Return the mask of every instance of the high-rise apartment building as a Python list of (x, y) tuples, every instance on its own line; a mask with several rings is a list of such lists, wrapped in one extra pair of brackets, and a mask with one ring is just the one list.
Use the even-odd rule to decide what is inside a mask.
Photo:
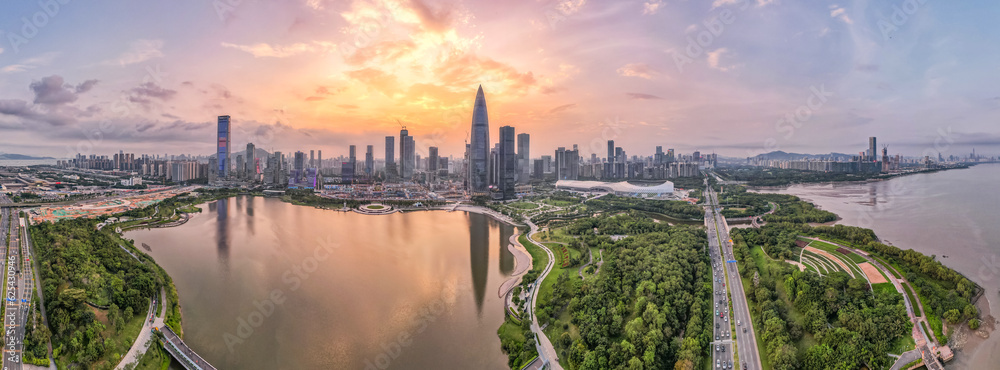
[(499, 149), (498, 153), (499, 161), (499, 178), (498, 185), (504, 199), (513, 199), (516, 195), (515, 189), (518, 172), (518, 161), (516, 153), (515, 130), (513, 126), (502, 126), (499, 130)]
[(531, 168), (529, 146), (530, 148), (530, 135), (526, 133), (517, 134), (517, 147), (518, 177), (518, 183), (523, 184), (527, 184), (530, 179), (530, 172)]
[(385, 136), (385, 173), (387, 178), (391, 178), (398, 175), (397, 168), (394, 155), (395, 145), (395, 136)]

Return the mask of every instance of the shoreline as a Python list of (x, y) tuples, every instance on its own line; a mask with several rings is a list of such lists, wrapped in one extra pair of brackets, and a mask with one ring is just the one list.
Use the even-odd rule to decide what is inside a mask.
[[(998, 346), (996, 328), (1000, 327), (1000, 323), (995, 316), (997, 310), (991, 306), (997, 303), (996, 289), (989, 287), (990, 280), (980, 281), (975, 272), (963, 271), (961, 264), (953, 265), (938, 252), (938, 260), (947, 268), (963, 276), (984, 291), (974, 305), (979, 311), (980, 327), (976, 330), (969, 329), (967, 321), (957, 324), (943, 324), (949, 337), (948, 345), (953, 348), (954, 358), (946, 364), (949, 368), (968, 369), (979, 369), (986, 363), (993, 363)], [(837, 206), (841, 202), (845, 205), (836, 207), (842, 213), (850, 214), (871, 205), (847, 201), (853, 189), (837, 192), (837, 188), (844, 187), (880, 186), (877, 181), (852, 182), (799, 183), (781, 187), (757, 187), (749, 189), (759, 193), (776, 193), (794, 195), (805, 201), (813, 204), (819, 209), (823, 209), (811, 195), (816, 195), (829, 204), (834, 201)], [(928, 251), (924, 244), (911, 240), (901, 245), (897, 245), (886, 239), (886, 232), (892, 234), (893, 227), (883, 227), (881, 231), (875, 224), (865, 226), (859, 225), (857, 219), (848, 220), (838, 214), (838, 219), (834, 222), (819, 224), (810, 224), (810, 227), (840, 225), (860, 227), (874, 231), (878, 241), (904, 249), (911, 249), (927, 256), (932, 255), (933, 251)], [(945, 170), (918, 173), (928, 175), (949, 170)], [(969, 166), (955, 169), (970, 169), (975, 166)], [(897, 176), (893, 178), (905, 179), (907, 176)], [(898, 242), (899, 235), (892, 239)], [(833, 185), (832, 190), (826, 186)]]
[(985, 163), (976, 163), (961, 167), (953, 167), (937, 169), (932, 169), (914, 172), (896, 174), (884, 177), (879, 177), (862, 180), (834, 181), (798, 182), (793, 182), (783, 185), (755, 186), (747, 184), (742, 184), (749, 190), (786, 190), (792, 186), (801, 185), (831, 185), (836, 186), (840, 184), (847, 185), (860, 185), (875, 182), (879, 182), (921, 174), (930, 174), (954, 170), (969, 169), (977, 165), (984, 164), (997, 164), (994, 162), (987, 162)]

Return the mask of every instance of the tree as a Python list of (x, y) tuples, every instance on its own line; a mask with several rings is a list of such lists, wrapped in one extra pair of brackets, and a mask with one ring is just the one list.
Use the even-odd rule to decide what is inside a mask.
[(973, 330), (977, 330), (980, 327), (981, 323), (979, 319), (976, 319), (974, 318), (969, 320), (969, 328)]
[(954, 324), (958, 323), (961, 319), (961, 313), (956, 309), (946, 311), (943, 315), (943, 316), (949, 323)]

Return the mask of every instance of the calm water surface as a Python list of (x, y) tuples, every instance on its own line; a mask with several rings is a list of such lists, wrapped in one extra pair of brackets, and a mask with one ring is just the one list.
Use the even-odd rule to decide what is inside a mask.
[(181, 227), (129, 232), (126, 236), (151, 247), (151, 254), (174, 279), (181, 300), (186, 343), (219, 369), (344, 369), (387, 368), (410, 369), (506, 369), (506, 356), (502, 354), (496, 331), (504, 317), (502, 300), (497, 297), (498, 288), (514, 269), (514, 259), (505, 246), (514, 229), (479, 214), (440, 211), (372, 216), (295, 206), (270, 198), (238, 197), (202, 205), (203, 212)]
[[(928, 255), (935, 255), (946, 265), (955, 269), (985, 288), (993, 317), (1000, 317), (1000, 224), (1000, 194), (996, 191), (1000, 180), (1000, 164), (978, 165), (967, 169), (906, 176), (884, 181), (859, 184), (819, 185), (797, 185), (780, 191), (765, 191), (796, 195), (838, 215), (844, 219), (839, 223), (873, 229), (879, 237), (902, 249), (913, 249)], [(973, 351), (958, 352), (955, 360), (947, 364), (949, 369), (1000, 369), (1000, 331), (996, 331), (992, 337)]]

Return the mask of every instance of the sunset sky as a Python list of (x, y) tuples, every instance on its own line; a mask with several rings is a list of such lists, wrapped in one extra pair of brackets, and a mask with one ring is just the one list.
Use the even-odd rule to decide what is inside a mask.
[(4, 1), (0, 23), (0, 152), (66, 157), (77, 153), (210, 154), (214, 152), (216, 115), (232, 115), (235, 148), (250, 141), (269, 151), (323, 150), (327, 158), (347, 153), (347, 145), (375, 145), (378, 158), (383, 152), (383, 136), (398, 135), (400, 122), (415, 135), (419, 154), (429, 145), (440, 146), (442, 155), (462, 156), (477, 86), (483, 84), (489, 108), (492, 139), (503, 124), (532, 135), (532, 157), (549, 154), (557, 147), (579, 144), (583, 155), (607, 153), (605, 141), (612, 138), (630, 154), (649, 155), (657, 144), (683, 152), (696, 150), (740, 157), (776, 150), (814, 153), (863, 151), (872, 135), (893, 152), (916, 156), (929, 148), (964, 156), (974, 145), (981, 153), (1000, 154), (1000, 62), (1000, 34), (995, 26), (1000, 4), (995, 1), (890, 0), (825, 2), (777, 0), (500, 1), (444, 0), (261, 0), (94, 1)]

